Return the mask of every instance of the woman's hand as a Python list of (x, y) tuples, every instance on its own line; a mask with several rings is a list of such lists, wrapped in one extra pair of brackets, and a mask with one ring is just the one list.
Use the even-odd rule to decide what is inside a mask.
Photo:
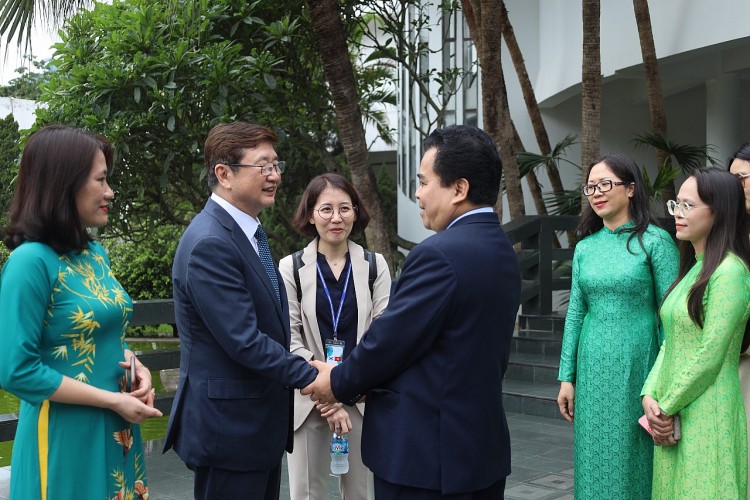
[(644, 395), (642, 399), (642, 405), (650, 428), (652, 432), (654, 443), (660, 446), (678, 444), (674, 437), (673, 417), (664, 413), (659, 406), (657, 401), (652, 397), (648, 395)]
[(343, 408), (343, 404), (339, 402), (331, 404), (321, 403), (316, 404), (316, 409), (318, 410), (322, 417), (327, 418), (334, 415), (339, 409)]
[(574, 419), (574, 410), (575, 388), (573, 384), (569, 382), (561, 382), (561, 387), (557, 399), (558, 406), (563, 417), (568, 421), (572, 422)]
[(342, 406), (330, 416), (327, 419), (330, 429), (334, 432), (340, 435), (347, 434), (352, 428), (352, 424), (347, 411)]
[(117, 392), (113, 393), (114, 397), (111, 409), (117, 413), (125, 420), (134, 424), (139, 424), (148, 418), (158, 417), (162, 417), (162, 412), (153, 407), (153, 390), (149, 391), (151, 401), (151, 405), (146, 404), (130, 394)]
[(153, 406), (154, 392), (152, 388), (152, 379), (151, 374), (147, 367), (140, 362), (130, 350), (125, 350), (125, 355), (126, 361), (118, 362), (123, 369), (129, 370), (131, 357), (135, 358), (135, 380), (131, 380), (131, 390), (130, 395), (138, 399), (149, 406)]

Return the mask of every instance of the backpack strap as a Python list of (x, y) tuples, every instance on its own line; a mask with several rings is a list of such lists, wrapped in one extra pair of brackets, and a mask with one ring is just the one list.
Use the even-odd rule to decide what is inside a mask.
[(376, 279), (377, 275), (377, 266), (375, 253), (364, 248), (364, 256), (367, 261), (369, 265), (369, 271), (368, 284), (370, 292), (371, 298), (372, 299), (374, 287), (374, 283)]
[(299, 274), (299, 270), (304, 264), (302, 259), (303, 249), (293, 253), (292, 257), (293, 265), (293, 274), (295, 282), (297, 294), (297, 300), (301, 305), (301, 300), (302, 294)]

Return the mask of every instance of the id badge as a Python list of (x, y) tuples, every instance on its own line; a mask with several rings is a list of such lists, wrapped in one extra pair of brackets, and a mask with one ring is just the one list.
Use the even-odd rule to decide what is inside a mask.
[(342, 362), (343, 358), (345, 342), (339, 340), (327, 339), (325, 345), (325, 351), (326, 363), (334, 366), (338, 365)]

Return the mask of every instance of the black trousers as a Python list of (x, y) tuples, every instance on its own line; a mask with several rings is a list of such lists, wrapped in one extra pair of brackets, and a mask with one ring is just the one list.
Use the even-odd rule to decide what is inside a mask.
[(375, 499), (378, 500), (503, 500), (506, 478), (504, 478), (485, 489), (470, 492), (448, 495), (443, 495), (439, 490), (433, 490), (417, 488), (390, 483), (376, 476), (374, 478)]
[(248, 500), (279, 500), (281, 473), (281, 463), (269, 471), (232, 471), (210, 467), (187, 466), (195, 473), (194, 486), (194, 500), (214, 500), (225, 499)]

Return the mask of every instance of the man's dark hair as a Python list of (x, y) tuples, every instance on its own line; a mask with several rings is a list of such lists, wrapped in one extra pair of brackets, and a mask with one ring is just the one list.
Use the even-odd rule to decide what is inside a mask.
[(5, 230), (5, 244), (11, 251), (26, 241), (34, 241), (46, 244), (59, 253), (85, 249), (93, 238), (81, 222), (76, 205), (76, 195), (89, 179), (97, 152), (103, 153), (109, 172), (112, 166), (114, 151), (108, 139), (77, 128), (59, 125), (51, 125), (41, 129), (32, 135), (25, 146), (21, 158), (16, 187), (9, 211), (10, 224)]
[[(215, 165), (222, 163), (227, 165), (240, 163), (246, 149), (256, 148), (261, 142), (267, 141), (273, 144), (278, 143), (278, 138), (274, 131), (264, 126), (242, 122), (231, 122), (233, 123), (219, 124), (212, 128), (208, 135), (204, 144), (204, 162), (209, 189), (213, 191), (218, 183), (214, 170)], [(229, 167), (234, 173), (240, 167)]]
[(423, 149), (426, 153), (431, 148), (437, 149), (433, 170), (440, 180), (441, 186), (447, 187), (457, 180), (463, 178), (467, 180), (469, 184), (468, 200), (475, 205), (488, 206), (494, 206), (497, 201), (502, 173), (502, 163), (495, 143), (489, 135), (476, 127), (465, 125), (454, 125), (433, 131), (423, 142)]

